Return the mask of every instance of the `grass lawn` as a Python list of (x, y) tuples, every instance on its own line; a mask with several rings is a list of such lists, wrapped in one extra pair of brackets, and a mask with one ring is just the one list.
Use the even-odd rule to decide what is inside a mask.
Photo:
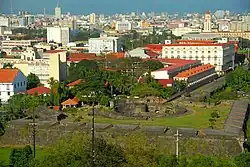
[[(101, 117), (96, 117), (95, 120), (96, 123), (101, 123), (120, 124), (136, 124), (154, 126), (160, 126), (187, 127), (198, 128), (196, 129), (203, 128), (209, 128), (210, 124), (209, 125), (209, 120), (211, 117), (211, 113), (215, 111), (219, 113), (220, 117), (221, 118), (218, 118), (215, 124), (215, 128), (218, 129), (223, 129), (224, 125), (224, 123), (230, 111), (231, 107), (231, 103), (222, 103), (216, 106), (212, 106), (205, 108), (204, 107), (204, 106), (193, 104), (189, 104), (186, 106), (192, 110), (193, 111), (189, 114), (177, 117), (154, 118), (153, 118), (152, 122), (151, 120), (133, 120), (135, 119), (119, 120)], [(77, 114), (81, 115), (84, 119), (82, 121), (88, 122), (91, 121), (91, 117), (87, 116), (87, 112), (83, 111)]]
[[(5, 165), (8, 165), (9, 163), (9, 157), (11, 153), (13, 147), (0, 147), (0, 161), (3, 161)], [(46, 151), (42, 148), (37, 147), (36, 150), (36, 157), (37, 159), (41, 159), (45, 157), (46, 155)]]

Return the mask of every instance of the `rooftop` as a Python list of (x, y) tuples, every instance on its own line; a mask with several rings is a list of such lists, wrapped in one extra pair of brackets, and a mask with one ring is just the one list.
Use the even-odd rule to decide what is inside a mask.
[(0, 83), (12, 83), (15, 79), (18, 74), (19, 70), (17, 69), (0, 69)]
[(69, 99), (61, 103), (63, 105), (76, 105), (80, 102), (79, 101), (75, 96), (73, 99)]
[(199, 67), (192, 68), (183, 72), (179, 73), (176, 77), (177, 78), (190, 77), (198, 74), (199, 73), (206, 71), (210, 69), (216, 68), (214, 66), (209, 64), (204, 64), (206, 65), (197, 66)]
[(51, 92), (52, 91), (48, 88), (43, 86), (41, 86), (27, 90), (27, 94), (31, 95), (35, 95), (35, 94), (39, 95), (46, 94), (50, 94)]
[(66, 85), (69, 87), (77, 85), (81, 83), (83, 81), (80, 79), (77, 80), (72, 82)]

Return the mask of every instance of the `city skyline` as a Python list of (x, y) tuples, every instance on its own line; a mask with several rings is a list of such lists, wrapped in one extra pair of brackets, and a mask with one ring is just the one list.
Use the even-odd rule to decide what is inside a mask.
[[(247, 0), (233, 1), (235, 0), (212, 0), (204, 2), (205, 1), (191, 0), (184, 1), (182, 0), (156, 0), (152, 1), (148, 0), (137, 0), (136, 2), (132, 0), (123, 1), (107, 0), (103, 1), (95, 0), (83, 2), (81, 1), (74, 2), (67, 0), (60, 0), (59, 6), (62, 8), (62, 12), (65, 13), (69, 12), (73, 14), (85, 14), (93, 12), (97, 13), (110, 14), (118, 13), (137, 12), (135, 11), (144, 12), (165, 12), (174, 13), (197, 12), (201, 13), (209, 10), (213, 11), (218, 10), (229, 10), (235, 12), (244, 12), (250, 10), (250, 2)], [(43, 13), (45, 7), (47, 14), (54, 14), (54, 9), (57, 5), (57, 0), (45, 0), (41, 1), (35, 0), (21, 0), (23, 1), (15, 0), (0, 0), (0, 13), (10, 13), (11, 9), (10, 1), (12, 1), (13, 12), (16, 13), (19, 11), (26, 10), (34, 14)], [(112, 8), (109, 7), (112, 6)]]

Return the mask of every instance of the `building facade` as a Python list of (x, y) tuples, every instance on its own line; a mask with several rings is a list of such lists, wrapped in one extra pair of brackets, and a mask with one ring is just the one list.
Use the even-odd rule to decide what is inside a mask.
[(70, 39), (69, 32), (69, 28), (67, 27), (47, 27), (47, 41), (48, 43), (53, 42), (59, 43), (63, 45), (64, 46), (66, 46), (69, 42), (69, 37)]
[(204, 18), (204, 28), (203, 26), (204, 30), (202, 31), (207, 32), (211, 32), (212, 28), (211, 25), (212, 27), (212, 21), (211, 20), (212, 18), (210, 12), (206, 12)]
[(201, 32), (201, 29), (188, 27), (179, 27), (181, 28), (176, 28), (172, 30), (172, 34), (176, 36), (181, 36), (188, 33), (197, 33)]
[(118, 21), (117, 23), (116, 21), (115, 30), (118, 31), (128, 31), (132, 30), (132, 23), (128, 21)]
[(174, 58), (192, 60), (199, 60), (204, 64), (209, 64), (213, 65), (218, 73), (223, 73), (228, 70), (233, 69), (234, 69), (235, 50), (235, 46), (233, 44), (223, 43), (208, 43), (206, 44), (202, 43), (204, 44), (174, 44), (164, 45), (162, 48), (162, 58)]
[(102, 37), (98, 38), (90, 38), (89, 41), (89, 53), (94, 53), (98, 54), (103, 53), (109, 53), (118, 52), (122, 51), (122, 43), (119, 37)]
[(55, 9), (55, 17), (58, 19), (60, 19), (62, 14), (61, 9), (61, 8), (57, 6)]
[(0, 26), (2, 26), (9, 27), (10, 25), (10, 19), (8, 17), (4, 17), (0, 16)]
[(48, 81), (50, 78), (54, 78), (55, 80), (62, 81), (66, 80), (67, 72), (66, 51), (56, 50), (52, 50), (54, 51), (49, 51), (45, 53), (44, 54), (43, 59), (28, 60), (16, 59), (0, 59), (0, 67), (2, 67), (5, 63), (9, 63), (13, 64), (14, 67), (20, 69), (23, 73), (27, 77), (31, 72), (39, 77), (41, 83), (48, 87)]
[(0, 69), (0, 97), (1, 103), (7, 103), (11, 96), (12, 96), (17, 93), (26, 91), (27, 83), (27, 79), (23, 73), (20, 70), (16, 69)]
[(91, 13), (89, 16), (89, 23), (93, 25), (96, 24), (96, 17), (95, 13)]

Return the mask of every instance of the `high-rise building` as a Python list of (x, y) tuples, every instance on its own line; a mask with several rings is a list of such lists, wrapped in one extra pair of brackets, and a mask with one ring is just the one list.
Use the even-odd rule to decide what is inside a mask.
[(4, 26), (9, 27), (10, 23), (10, 19), (7, 17), (1, 17), (0, 15), (0, 26)]
[(91, 13), (89, 16), (89, 23), (92, 24), (96, 24), (96, 17), (95, 13)]
[(206, 12), (205, 14), (204, 23), (204, 30), (202, 31), (207, 32), (211, 32), (211, 24), (212, 26), (211, 16), (210, 12)]
[(126, 21), (120, 21), (116, 22), (115, 30), (120, 31), (127, 31), (132, 30), (132, 26), (131, 22), (124, 20)]
[(64, 46), (68, 44), (69, 42), (69, 28), (67, 27), (47, 27), (47, 40), (48, 44), (49, 42), (53, 42), (60, 43)]
[(61, 17), (62, 11), (61, 13), (61, 8), (57, 6), (55, 9), (55, 17), (58, 19), (62, 18)]

